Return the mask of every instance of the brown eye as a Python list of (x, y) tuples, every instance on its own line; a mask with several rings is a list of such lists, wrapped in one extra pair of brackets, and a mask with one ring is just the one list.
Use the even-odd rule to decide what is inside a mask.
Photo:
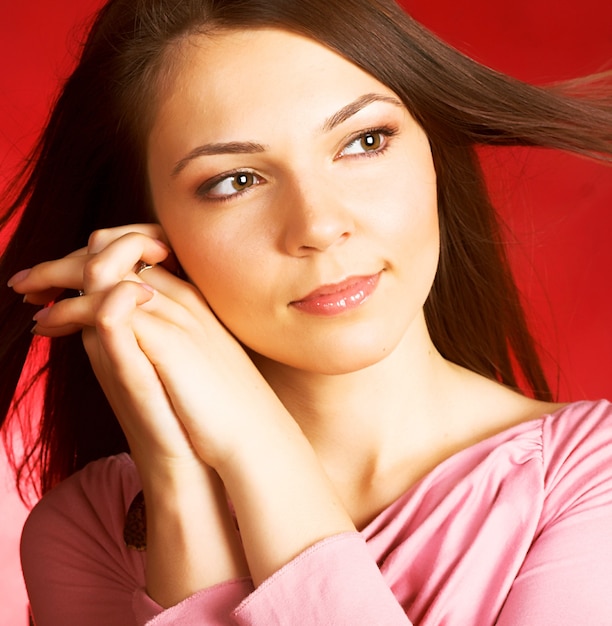
[(362, 133), (350, 141), (340, 153), (338, 157), (355, 156), (371, 153), (376, 154), (381, 152), (386, 148), (388, 137), (393, 133), (382, 130), (370, 130)]
[(379, 133), (367, 133), (360, 138), (360, 144), (364, 151), (368, 151), (375, 150), (379, 149), (382, 144), (382, 135)]
[(253, 174), (248, 172), (244, 172), (235, 175), (230, 178), (232, 187), (236, 192), (242, 191), (248, 187), (255, 183), (255, 178)]
[(216, 178), (211, 182), (204, 184), (197, 192), (199, 196), (206, 199), (217, 200), (228, 199), (238, 195), (252, 187), (260, 184), (263, 180), (253, 172), (243, 171), (228, 174), (220, 178)]

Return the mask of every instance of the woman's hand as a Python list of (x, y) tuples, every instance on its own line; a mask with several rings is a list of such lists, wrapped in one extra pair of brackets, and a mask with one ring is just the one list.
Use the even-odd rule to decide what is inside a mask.
[[(125, 433), (142, 480), (147, 506), (147, 585), (150, 595), (163, 606), (173, 605), (196, 591), (222, 581), (248, 575), (248, 570), (227, 504), (224, 488), (218, 476), (198, 455), (170, 400), (154, 366), (141, 348), (134, 329), (143, 318), (148, 328), (154, 320), (156, 307), (145, 313), (140, 307), (162, 294), (142, 282), (142, 277), (133, 272), (140, 259), (152, 264), (168, 261), (169, 250), (162, 241), (163, 233), (157, 225), (137, 225), (93, 233), (87, 248), (79, 250), (64, 258), (44, 263), (14, 276), (10, 284), (32, 303), (49, 304), (66, 289), (83, 290), (85, 295), (62, 300), (43, 309), (37, 314), (35, 332), (54, 337), (83, 330), (83, 340), (95, 372)], [(202, 299), (191, 286), (158, 267), (149, 276), (164, 287), (200, 303)], [(152, 332), (164, 332), (153, 323)]]
[[(82, 329), (85, 346), (97, 376), (123, 427), (135, 455), (140, 447), (161, 457), (185, 454), (179, 443), (187, 431), (189, 441), (201, 459), (215, 468), (239, 448), (252, 443), (263, 420), (274, 415), (281, 421), (293, 421), (240, 345), (216, 318), (197, 289), (160, 266), (170, 255), (162, 229), (155, 225), (137, 225), (95, 232), (86, 247), (62, 259), (40, 264), (12, 285), (32, 303), (46, 304), (67, 288), (84, 291), (83, 297), (62, 300), (45, 308), (35, 316), (37, 333), (52, 336), (64, 335)], [(159, 427), (149, 431), (148, 421), (131, 418), (145, 407), (148, 415), (153, 407), (166, 406), (164, 413), (173, 413), (174, 419), (159, 420)], [(140, 261), (157, 266), (139, 276), (133, 272)], [(156, 441), (151, 440), (152, 433), (159, 434)]]
[[(154, 368), (139, 347), (131, 329), (132, 319), (139, 306), (151, 299), (155, 293), (133, 271), (139, 258), (152, 265), (168, 259), (170, 249), (161, 240), (163, 233), (157, 225), (135, 225), (95, 232), (90, 238), (88, 246), (60, 259), (42, 263), (13, 277), (9, 283), (30, 303), (48, 305), (36, 314), (34, 332), (51, 337), (62, 336), (83, 330), (84, 343), (97, 377), (125, 433), (134, 457), (138, 462), (140, 455), (149, 459), (183, 459), (198, 460), (175, 414)], [(52, 302), (67, 289), (85, 292), (83, 296)]]
[[(215, 316), (197, 289), (158, 266), (136, 276), (133, 270), (138, 262), (159, 263), (168, 253), (155, 240), (163, 238), (162, 232), (138, 227), (136, 232), (99, 233), (86, 252), (80, 251), (49, 266), (37, 266), (15, 286), (32, 302), (41, 302), (60, 286), (85, 290), (85, 296), (59, 302), (37, 319), (39, 332), (50, 335), (68, 332), (84, 326), (84, 343), (103, 388), (115, 408), (140, 466), (148, 466), (146, 452), (153, 450), (163, 466), (198, 459), (217, 470), (235, 505), (251, 576), (258, 584), (310, 545), (325, 537), (355, 528), (305, 436), (239, 344)], [(40, 274), (61, 275), (62, 279), (39, 279)]]

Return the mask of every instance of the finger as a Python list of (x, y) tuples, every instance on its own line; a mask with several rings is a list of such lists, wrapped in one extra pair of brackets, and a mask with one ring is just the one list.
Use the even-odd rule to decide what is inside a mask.
[[(40, 282), (44, 281), (49, 267), (53, 267), (62, 260), (85, 255), (98, 253), (108, 246), (111, 242), (131, 233), (140, 233), (161, 241), (167, 246), (169, 245), (166, 235), (159, 224), (134, 224), (112, 228), (95, 230), (89, 237), (88, 246), (72, 252), (62, 259), (45, 262), (18, 272), (9, 279), (8, 286), (13, 288), (20, 293), (24, 293), (25, 286), (33, 285), (33, 290), (41, 290)], [(82, 283), (74, 284), (78, 281), (72, 280), (68, 288), (78, 288)], [(61, 280), (61, 274), (57, 274), (57, 280)], [(33, 274), (32, 269), (38, 269)]]
[(93, 314), (93, 326), (86, 327), (83, 334), (85, 347), (90, 356), (103, 354), (105, 362), (111, 365), (111, 370), (106, 374), (122, 388), (128, 388), (134, 379), (139, 382), (138, 389), (143, 381), (148, 380), (150, 384), (157, 384), (157, 375), (151, 377), (155, 370), (138, 345), (132, 328), (133, 318), (140, 305), (154, 296), (144, 285), (126, 280), (101, 296), (102, 301)]
[(159, 264), (141, 272), (136, 279), (143, 281), (151, 286), (158, 292), (164, 296), (167, 300), (157, 307), (159, 316), (165, 319), (172, 320), (175, 316), (177, 305), (190, 311), (201, 311), (204, 306), (205, 310), (210, 310), (204, 297), (196, 286), (177, 276)]
[[(86, 326), (95, 326), (97, 313), (103, 305), (106, 294), (101, 292), (89, 295), (85, 295), (81, 297), (65, 299), (46, 307), (35, 314), (33, 318), (36, 324), (32, 330), (33, 333), (50, 337), (65, 336), (79, 331)], [(153, 299), (155, 289), (143, 283), (133, 283), (131, 295), (137, 307)]]
[(62, 337), (77, 333), (83, 329), (83, 326), (74, 324), (69, 324), (61, 326), (43, 327), (37, 324), (31, 330), (32, 334), (51, 338)]
[[(277, 405), (278, 399), (267, 385), (239, 343), (208, 309), (197, 317), (172, 300), (165, 305), (164, 295), (157, 292), (155, 297), (136, 311), (132, 320), (132, 327), (139, 346), (152, 364), (165, 389), (172, 407), (189, 437), (190, 441), (200, 458), (211, 465), (231, 449), (237, 433), (242, 430), (244, 417), (252, 410), (251, 398), (257, 403), (259, 398), (268, 406)], [(178, 308), (173, 320), (160, 317), (168, 311), (169, 305)], [(159, 315), (148, 311), (155, 308), (160, 309)]]
[[(82, 288), (82, 264), (77, 261), (82, 261), (84, 256), (97, 253), (105, 248), (112, 242), (132, 232), (139, 233), (161, 241), (164, 245), (168, 245), (167, 236), (158, 224), (135, 224), (113, 228), (96, 230), (90, 237), (88, 246), (75, 251), (63, 258), (38, 264), (32, 268), (25, 269), (18, 272), (9, 279), (8, 286), (13, 288), (17, 292), (25, 295), (28, 302), (35, 304), (45, 304), (57, 298), (64, 289), (73, 289), (77, 290)], [(82, 257), (78, 260), (73, 257)]]
[(128, 440), (131, 453), (147, 458), (151, 455), (171, 455), (177, 450), (184, 450), (186, 446), (185, 436), (175, 416), (167, 395), (152, 364), (140, 349), (131, 330), (131, 319), (135, 309), (128, 304), (123, 311), (125, 316), (119, 324), (116, 311), (114, 331), (116, 341), (110, 340), (108, 335), (103, 341), (98, 328), (86, 327), (83, 331), (83, 343), (97, 378)]
[(170, 243), (165, 232), (159, 224), (153, 223), (144, 223), (142, 224), (134, 224), (94, 231), (90, 236), (88, 243), (88, 251), (95, 254), (102, 251), (112, 243), (126, 235), (133, 233), (142, 234), (160, 242), (169, 248), (169, 256), (160, 262), (167, 269), (172, 273), (176, 274), (180, 273), (180, 265), (174, 254), (170, 248)]
[[(175, 458), (187, 456), (192, 459), (193, 451), (182, 426), (175, 414), (165, 388), (148, 356), (142, 351), (133, 329), (137, 318), (150, 315), (142, 311), (140, 304), (142, 285), (125, 281), (106, 294), (103, 302), (96, 314), (96, 326), (84, 328), (83, 341), (95, 372), (128, 438), (132, 452), (138, 449), (149, 455), (154, 454)], [(160, 331), (158, 319), (156, 332)]]
[(58, 298), (65, 289), (79, 290), (83, 288), (83, 270), (85, 262), (90, 258), (107, 247), (113, 242), (127, 235), (136, 233), (157, 241), (159, 246), (167, 252), (165, 256), (154, 255), (149, 262), (154, 263), (163, 263), (172, 272), (176, 272), (179, 267), (178, 262), (167, 246), (167, 238), (159, 225), (155, 224), (138, 224), (95, 231), (90, 237), (89, 248), (82, 248), (71, 253), (62, 259), (58, 259), (38, 264), (32, 268), (21, 270), (9, 279), (8, 286), (13, 288), (17, 292), (25, 295), (24, 301), (34, 304), (46, 304)]
[(159, 224), (148, 223), (142, 224), (133, 224), (110, 228), (96, 230), (89, 237), (87, 249), (90, 253), (96, 254), (102, 251), (111, 243), (124, 236), (132, 233), (136, 233), (144, 235), (150, 238), (159, 240), (169, 247), (169, 242), (165, 233)]
[[(146, 270), (146, 278), (150, 284), (144, 283), (139, 275), (135, 282), (145, 291), (139, 298), (138, 305), (142, 306), (151, 300), (153, 293), (157, 290), (163, 293), (163, 300), (148, 310), (166, 321), (178, 322), (185, 319), (186, 309), (202, 314), (208, 308), (200, 293), (195, 287), (171, 274), (163, 268), (157, 266)], [(66, 336), (79, 331), (86, 326), (94, 326), (96, 313), (106, 296), (104, 291), (58, 301), (38, 311), (32, 319), (37, 323), (31, 331), (35, 334), (51, 337)]]
[(161, 262), (167, 258), (170, 252), (169, 248), (161, 241), (136, 232), (130, 232), (110, 242), (101, 252), (89, 256), (83, 267), (83, 290), (87, 293), (107, 290), (127, 278), (139, 280), (134, 273), (135, 266), (141, 261), (153, 265)]
[(86, 255), (73, 253), (74, 255), (51, 261), (41, 263), (28, 270), (23, 270), (9, 280), (9, 285), (18, 293), (24, 294), (24, 301), (33, 304), (46, 304), (58, 298), (65, 289), (79, 290), (82, 285), (82, 274)]

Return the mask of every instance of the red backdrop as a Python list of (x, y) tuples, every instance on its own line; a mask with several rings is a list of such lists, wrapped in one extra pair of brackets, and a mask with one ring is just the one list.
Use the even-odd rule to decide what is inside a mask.
[[(612, 170), (571, 156), (530, 151), (504, 151), (486, 159), (491, 186), (516, 237), (510, 248), (535, 331), (546, 352), (547, 371), (562, 399), (612, 397), (612, 292), (609, 277), (612, 266)], [(402, 0), (413, 15), (452, 44), (490, 66), (531, 82), (547, 82), (612, 68), (612, 4), (607, 0), (557, 0), (552, 11), (547, 0), (520, 0), (498, 3), (480, 0)], [(11, 176), (44, 120), (58, 81), (70, 68), (80, 25), (101, 0), (63, 0), (62, 4), (38, 0), (26, 3), (0, 3), (0, 189)], [(25, 512), (10, 488), (11, 478), (0, 454), (0, 626), (25, 626), (25, 598), (17, 558), (17, 539)]]

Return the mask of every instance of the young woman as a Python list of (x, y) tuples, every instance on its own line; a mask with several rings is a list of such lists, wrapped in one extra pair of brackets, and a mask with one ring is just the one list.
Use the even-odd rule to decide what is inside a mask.
[[(441, 44), (388, 0), (280, 1), (111, 0), (97, 17), (77, 67), (57, 103), (32, 165), (17, 188), (11, 215), (26, 205), (1, 267), (14, 295), (2, 300), (3, 415), (19, 400), (14, 391), (32, 340), (30, 305), (36, 305), (34, 342), (45, 347), (45, 404), (40, 439), (28, 462), (40, 466), (43, 496), (24, 529), (23, 564), (36, 624), (384, 624), (603, 624), (609, 621), (609, 590), (612, 579), (612, 410), (607, 402), (553, 405), (524, 320), (474, 151), (476, 143), (557, 147), (604, 158), (612, 152), (612, 109), (601, 88), (579, 98), (528, 86), (483, 68)], [(517, 379), (525, 380), (528, 396), (517, 392)]]

